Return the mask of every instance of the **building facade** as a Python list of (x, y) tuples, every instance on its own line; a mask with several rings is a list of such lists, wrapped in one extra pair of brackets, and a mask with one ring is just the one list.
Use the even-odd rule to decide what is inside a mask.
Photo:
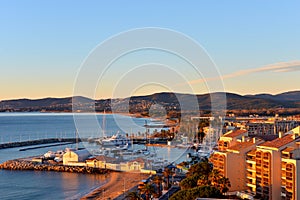
[(299, 126), (283, 134), (278, 132), (278, 138), (271, 141), (265, 142), (256, 138), (249, 139), (241, 129), (237, 132), (233, 131), (221, 137), (219, 141), (219, 150), (214, 153), (209, 160), (213, 163), (214, 169), (218, 169), (225, 177), (229, 178), (232, 186), (229, 191), (243, 191), (247, 190), (249, 194), (258, 199), (283, 200), (290, 199), (295, 200), (300, 199), (298, 192), (300, 189), (300, 126)]

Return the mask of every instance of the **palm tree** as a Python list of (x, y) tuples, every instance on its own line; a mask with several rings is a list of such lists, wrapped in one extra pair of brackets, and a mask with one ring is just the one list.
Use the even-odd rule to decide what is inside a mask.
[(151, 183), (146, 183), (148, 184), (142, 185), (144, 186), (140, 189), (142, 194), (145, 194), (146, 198), (146, 200), (147, 200), (151, 199), (148, 197), (155, 192), (155, 188), (154, 187)]
[(230, 186), (231, 188), (231, 185), (229, 179), (225, 177), (223, 177), (218, 180), (218, 184), (217, 188), (219, 189), (221, 193), (225, 193), (228, 192), (229, 188)]
[(202, 175), (206, 176), (206, 180), (208, 180), (208, 177), (213, 168), (211, 164), (208, 161), (208, 159), (207, 159), (203, 160), (203, 161), (196, 164), (190, 167), (190, 168), (187, 174), (188, 178), (189, 176), (193, 176), (197, 175), (202, 176)]
[(139, 193), (135, 191), (131, 191), (133, 192), (129, 192), (126, 196), (126, 199), (131, 200), (141, 200), (142, 199)]
[(209, 185), (208, 179), (206, 175), (200, 175), (198, 178), (197, 184), (198, 186), (202, 186)]
[(153, 181), (156, 185), (157, 189), (157, 197), (160, 197), (162, 194), (161, 188), (161, 184), (163, 180), (161, 176), (157, 175), (155, 177), (154, 175)]
[(166, 179), (166, 188), (169, 189), (169, 183), (170, 181), (169, 180), (171, 175), (175, 174), (174, 173), (170, 168), (165, 168), (163, 172), (163, 174)]
[(214, 186), (218, 185), (218, 181), (224, 176), (221, 175), (219, 170), (213, 169), (209, 175), (209, 181), (212, 186)]

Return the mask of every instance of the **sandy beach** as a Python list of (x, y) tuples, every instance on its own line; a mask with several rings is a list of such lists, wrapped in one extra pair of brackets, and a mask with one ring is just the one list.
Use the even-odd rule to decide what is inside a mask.
[(113, 199), (122, 194), (123, 194), (124, 188), (126, 192), (127, 191), (139, 183), (140, 180), (146, 179), (150, 176), (149, 175), (140, 173), (119, 172), (112, 172), (111, 174), (110, 172), (110, 177), (107, 183), (81, 198), (81, 200), (91, 200), (89, 199), (96, 200), (105, 200), (109, 198)]

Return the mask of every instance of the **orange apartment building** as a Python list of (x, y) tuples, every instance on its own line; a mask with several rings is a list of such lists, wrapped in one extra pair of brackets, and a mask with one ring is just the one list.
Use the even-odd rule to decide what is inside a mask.
[(285, 134), (279, 134), (279, 138), (271, 141), (265, 142), (257, 146), (256, 150), (248, 152), (246, 157), (247, 169), (247, 183), (248, 189), (261, 199), (297, 199), (297, 195), (296, 192), (298, 187), (295, 181), (298, 177), (296, 172), (298, 171), (296, 167), (298, 162), (296, 155), (298, 154), (293, 155), (292, 151), (293, 152), (297, 150), (300, 143), (299, 131), (299, 127), (290, 131)]
[(214, 169), (219, 169), (223, 175), (229, 178), (232, 186), (229, 191), (248, 191), (258, 199), (271, 199), (275, 200), (284, 199), (291, 199), (295, 200), (300, 199), (300, 197), (296, 191), (300, 191), (300, 126), (299, 126), (284, 134), (280, 133), (278, 138), (274, 140), (265, 142), (255, 138), (249, 139), (246, 132), (244, 130), (232, 131), (225, 134), (219, 139), (219, 150), (214, 153), (209, 160), (214, 164)]
[(247, 136), (248, 132), (245, 130), (233, 130), (235, 131), (230, 131), (222, 136), (218, 143), (218, 150), (211, 156), (210, 161), (213, 163), (214, 169), (218, 169), (221, 173), (221, 174), (230, 179), (231, 184), (230, 191), (235, 191), (246, 190), (247, 186), (245, 185), (246, 179), (246, 162), (245, 164), (246, 157), (246, 153), (251, 150), (255, 148), (257, 144), (264, 142), (262, 140), (254, 138), (248, 138)]

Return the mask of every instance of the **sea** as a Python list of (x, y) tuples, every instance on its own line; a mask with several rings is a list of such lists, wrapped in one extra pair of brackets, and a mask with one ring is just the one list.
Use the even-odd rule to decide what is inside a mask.
[[(116, 114), (78, 114), (74, 117), (73, 113), (0, 113), (0, 143), (16, 142), (48, 138), (73, 138), (77, 136), (86, 138), (93, 137), (101, 137), (104, 135), (109, 136), (117, 133), (141, 135), (146, 131), (144, 127), (144, 123), (151, 123), (151, 119), (147, 118), (137, 118)], [(110, 175), (89, 174), (67, 173), (39, 171), (18, 171), (0, 170), (0, 200), (6, 200), (17, 199), (21, 200), (26, 199), (30, 200), (51, 199), (64, 199), (68, 200), (77, 199), (106, 183)], [(33, 149), (25, 151), (20, 151), (21, 147), (4, 149), (0, 150), (0, 163), (13, 159), (41, 155), (49, 151), (53, 151), (62, 150), (66, 148), (76, 148), (75, 144), (64, 145), (64, 143), (57, 146)], [(177, 149), (167, 148), (158, 148), (156, 150), (160, 156), (170, 160), (182, 155), (182, 151)], [(79, 147), (84, 147), (91, 148), (91, 143), (79, 143)], [(99, 148), (94, 144), (93, 148)]]

